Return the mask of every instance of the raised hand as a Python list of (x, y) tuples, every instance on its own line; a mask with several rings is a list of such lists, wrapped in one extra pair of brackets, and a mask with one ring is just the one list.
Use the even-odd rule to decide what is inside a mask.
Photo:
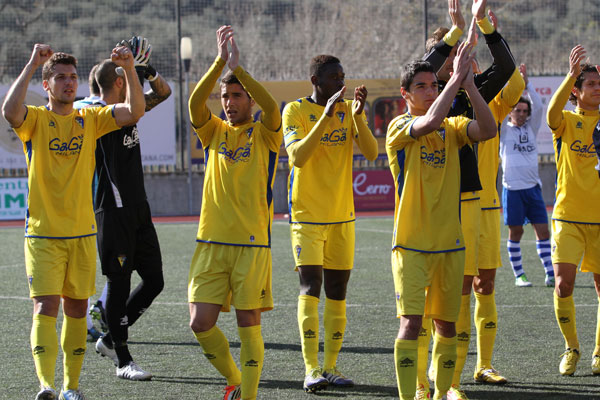
[(474, 55), (472, 52), (473, 47), (467, 42), (462, 42), (458, 48), (455, 58), (453, 62), (453, 68), (454, 72), (452, 77), (458, 80), (462, 84), (465, 79), (465, 75), (469, 72), (472, 76), (472, 62)]
[(472, 9), (472, 13), (474, 17), (478, 20), (485, 18), (485, 11), (487, 0), (473, 0)]
[(526, 65), (524, 64), (520, 64), (519, 69), (519, 71), (525, 82), (525, 85), (529, 84), (528, 83), (528, 78), (527, 74)]
[(471, 21), (471, 22), (467, 36), (466, 43), (468, 43), (472, 48), (476, 47), (476, 46), (478, 42), (478, 33), (477, 28), (476, 19), (474, 16)]
[(218, 52), (218, 56), (227, 62), (229, 57), (228, 48), (228, 43), (233, 36), (233, 28), (228, 25), (223, 25), (216, 31)]
[(329, 98), (325, 107), (325, 114), (330, 117), (334, 115), (336, 105), (341, 99), (342, 101), (346, 90), (346, 86), (345, 85), (342, 89), (334, 94)]
[(29, 61), (33, 66), (37, 67), (45, 63), (52, 55), (53, 51), (49, 45), (43, 44), (35, 44)]
[(497, 31), (498, 28), (498, 20), (494, 12), (490, 9), (488, 11), (488, 15), (490, 19), (492, 24)]
[(354, 94), (353, 109), (354, 114), (361, 114), (364, 109), (368, 92), (365, 86), (361, 84), (361, 86), (355, 88)]
[(571, 51), (569, 59), (570, 67), (569, 74), (573, 77), (578, 77), (581, 72), (581, 67), (580, 65), (586, 56), (586, 50), (580, 45), (576, 45)]
[(453, 26), (456, 26), (463, 31), (466, 25), (465, 20), (461, 12), (460, 8), (460, 4), (459, 0), (448, 0), (448, 10)]
[(232, 71), (236, 69), (239, 64), (239, 50), (233, 36), (231, 36), (230, 41), (231, 47), (231, 51), (229, 54), (229, 61), (228, 63), (229, 67)]
[(133, 55), (129, 47), (123, 46), (118, 46), (113, 49), (111, 55), (111, 61), (115, 63), (116, 65), (125, 69), (134, 68), (134, 60)]

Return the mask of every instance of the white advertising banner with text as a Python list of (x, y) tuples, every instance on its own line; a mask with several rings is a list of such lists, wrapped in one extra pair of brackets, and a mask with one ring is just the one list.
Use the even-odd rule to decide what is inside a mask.
[[(137, 124), (140, 135), (142, 158), (143, 165), (176, 165), (176, 154), (175, 133), (176, 129), (175, 118), (175, 97), (173, 93), (169, 98), (144, 115)], [(22, 143), (4, 118), (0, 118), (0, 168), (12, 169), (27, 168)], [(26, 104), (35, 105), (47, 105), (47, 96), (40, 82), (30, 84), (26, 99)], [(80, 83), (78, 89), (78, 97), (83, 98), (89, 94), (87, 83)], [(0, 96), (2, 103), (10, 86), (6, 85), (0, 85)], [(176, 90), (173, 82), (169, 82), (173, 92)], [(146, 81), (144, 92), (150, 89)]]

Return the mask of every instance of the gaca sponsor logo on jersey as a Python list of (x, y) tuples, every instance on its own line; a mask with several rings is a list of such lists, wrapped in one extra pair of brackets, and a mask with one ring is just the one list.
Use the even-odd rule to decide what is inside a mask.
[(424, 164), (431, 166), (435, 168), (444, 168), (446, 159), (445, 154), (445, 148), (440, 150), (428, 151), (427, 147), (423, 145), (421, 148), (421, 159)]
[(329, 146), (340, 146), (346, 144), (347, 132), (347, 128), (341, 128), (335, 130), (330, 133), (326, 133), (321, 137), (320, 142), (322, 145)]
[(577, 156), (587, 158), (592, 157), (596, 157), (596, 151), (595, 147), (593, 143), (587, 144), (583, 144), (581, 140), (575, 140), (570, 146), (570, 150), (577, 153)]
[(68, 141), (64, 142), (59, 138), (54, 138), (50, 140), (49, 145), (49, 150), (54, 152), (57, 155), (67, 156), (79, 154), (83, 145), (83, 135), (79, 135), (74, 137), (73, 137)]
[(251, 154), (251, 150), (252, 142), (247, 142), (245, 146), (242, 146), (235, 149), (227, 149), (227, 143), (224, 141), (220, 143), (219, 148), (218, 154), (222, 155), (226, 160), (232, 163), (243, 162), (248, 162)]
[(131, 135), (124, 134), (123, 139), (123, 146), (129, 149), (130, 149), (140, 144), (139, 135), (139, 133), (137, 127), (138, 126), (134, 126), (132, 130)]

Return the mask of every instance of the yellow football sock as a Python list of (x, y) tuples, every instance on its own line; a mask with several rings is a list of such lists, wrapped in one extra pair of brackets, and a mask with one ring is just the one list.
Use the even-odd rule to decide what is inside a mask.
[(308, 375), (311, 370), (319, 367), (318, 358), (319, 334), (319, 323), (318, 308), (319, 298), (307, 295), (300, 295), (298, 298), (298, 323), (300, 332), (302, 351), (305, 364), (306, 374)]
[(417, 378), (417, 385), (423, 385), (425, 389), (429, 390), (429, 383), (427, 375), (427, 371), (429, 355), (429, 350), (432, 331), (432, 322), (431, 318), (422, 318), (422, 326), (417, 341), (418, 351)]
[(79, 386), (79, 379), (86, 349), (87, 329), (87, 324), (86, 317), (80, 318), (75, 318), (64, 315), (61, 333), (61, 344), (64, 356), (63, 360), (64, 372), (64, 382), (63, 386), (65, 390), (76, 390)]
[(195, 337), (202, 347), (205, 356), (211, 363), (227, 380), (227, 385), (241, 385), (241, 373), (235, 364), (229, 349), (229, 343), (223, 333), (217, 326), (214, 326), (206, 332), (194, 332)]
[(394, 349), (394, 354), (397, 383), (400, 400), (413, 400), (416, 392), (416, 384), (418, 359), (417, 340), (412, 340), (396, 339)]
[(435, 394), (440, 394), (439, 398), (447, 392), (451, 384), (455, 369), (457, 353), (456, 351), (457, 343), (457, 336), (449, 338), (442, 336), (436, 331), (434, 341), (434, 345), (432, 351), (432, 363), (435, 367), (436, 372), (435, 383)]
[(556, 318), (561, 332), (565, 340), (565, 347), (579, 350), (579, 345), (576, 328), (576, 317), (574, 300), (572, 295), (567, 297), (561, 298), (560, 299), (554, 290), (554, 306)]
[(324, 358), (323, 367), (325, 371), (336, 367), (337, 358), (342, 346), (345, 329), (347, 320), (346, 315), (346, 300), (334, 300), (326, 298), (323, 318), (324, 326)]
[(597, 313), (596, 337), (596, 343), (594, 351), (593, 356), (598, 355), (600, 355), (600, 300), (599, 298), (599, 303)]
[(457, 341), (457, 354), (455, 372), (451, 383), (460, 387), (460, 380), (468, 352), (471, 332), (471, 301), (470, 303), (471, 298), (470, 294), (461, 296), (461, 304), (458, 319), (456, 323)]
[(264, 357), (264, 344), (260, 325), (246, 327), (238, 327), (241, 344), (240, 361), (242, 375), (241, 390), (241, 398), (245, 400), (253, 400), (257, 398), (258, 387), (263, 365)]
[(497, 310), (495, 300), (495, 291), (490, 294), (486, 295), (475, 293), (476, 302), (474, 316), (477, 333), (477, 369), (484, 368), (492, 368), (492, 356), (497, 330)]
[(32, 353), (38, 378), (42, 386), (54, 387), (55, 370), (58, 351), (58, 337), (56, 329), (56, 318), (40, 314), (34, 314), (30, 338)]

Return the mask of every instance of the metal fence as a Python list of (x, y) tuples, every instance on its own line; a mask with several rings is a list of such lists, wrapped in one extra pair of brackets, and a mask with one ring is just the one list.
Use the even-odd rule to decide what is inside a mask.
[[(446, 0), (143, 0), (68, 1), (64, 0), (2, 0), (0, 7), (0, 83), (12, 83), (29, 58), (34, 42), (48, 42), (54, 49), (74, 54), (79, 60), (80, 73), (83, 78), (94, 64), (107, 57), (116, 42), (134, 35), (142, 35), (149, 38), (153, 46), (152, 64), (167, 78), (179, 83), (177, 95), (182, 96), (182, 76), (178, 53), (181, 36), (191, 37), (193, 49), (189, 78), (192, 82), (200, 78), (216, 55), (215, 31), (220, 25), (231, 24), (235, 28), (241, 53), (241, 62), (258, 80), (308, 80), (308, 62), (315, 54), (330, 53), (341, 58), (347, 76), (353, 78), (398, 78), (401, 64), (422, 56), (426, 34), (438, 26), (450, 26)], [(488, 5), (498, 16), (499, 30), (508, 42), (518, 62), (526, 62), (530, 75), (561, 75), (567, 72), (569, 51), (576, 43), (584, 44), (593, 63), (597, 61), (599, 46), (600, 0), (489, 0)], [(178, 114), (178, 153), (182, 155), (177, 170), (185, 166), (185, 143), (181, 132), (185, 115)], [(482, 45), (478, 54), (483, 68), (489, 63), (487, 52)], [(462, 7), (465, 18), (469, 20), (471, 2), (463, 1)], [(180, 96), (176, 104), (186, 104)]]

